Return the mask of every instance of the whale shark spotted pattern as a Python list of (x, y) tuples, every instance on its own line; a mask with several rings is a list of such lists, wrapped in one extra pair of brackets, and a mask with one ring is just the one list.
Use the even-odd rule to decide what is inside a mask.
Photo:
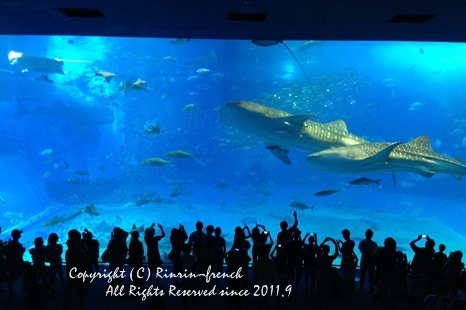
[(291, 164), (288, 155), (288, 150), (293, 147), (315, 152), (306, 157), (307, 163), (311, 166), (322, 170), (340, 173), (363, 173), (405, 171), (416, 173), (425, 177), (429, 178), (438, 173), (452, 174), (455, 178), (460, 179), (466, 174), (466, 166), (458, 159), (434, 152), (428, 137), (422, 136), (415, 139), (408, 143), (394, 142), (387, 142), (371, 143), (362, 138), (348, 132), (345, 121), (341, 120), (328, 123), (320, 123), (309, 120), (310, 115), (294, 115), (281, 110), (268, 107), (257, 103), (245, 101), (233, 101), (225, 104), (220, 112), (220, 118), (222, 122), (261, 140), (266, 144), (266, 148), (275, 156), (286, 164)]
[(244, 101), (227, 102), (220, 111), (220, 118), (222, 122), (258, 139), (262, 140), (270, 151), (282, 161), (288, 162), (286, 152), (291, 148), (297, 148), (315, 152), (332, 147), (358, 144), (367, 141), (362, 138), (348, 132), (346, 124), (343, 120), (339, 120), (328, 123), (321, 123), (309, 120), (310, 115), (294, 115), (281, 110), (272, 108), (256, 103)]
[(311, 166), (322, 170), (348, 174), (357, 173), (390, 172), (397, 171), (404, 171), (416, 173), (425, 177), (429, 178), (438, 173), (450, 174), (460, 180), (466, 173), (466, 166), (458, 159), (434, 152), (431, 146), (429, 138), (424, 135), (404, 144), (399, 142), (393, 143), (384, 142), (380, 143), (373, 143), (367, 142), (356, 145), (332, 148), (320, 151), (307, 156), (307, 163)]

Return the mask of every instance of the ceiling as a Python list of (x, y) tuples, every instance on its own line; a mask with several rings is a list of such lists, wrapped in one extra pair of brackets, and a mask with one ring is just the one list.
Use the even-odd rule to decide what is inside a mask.
[(201, 38), (303, 40), (398, 40), (466, 42), (466, 1), (450, 0), (245, 0), (58, 0), (7, 0), (2, 2), (0, 13), (0, 34), (88, 35), (136, 37)]

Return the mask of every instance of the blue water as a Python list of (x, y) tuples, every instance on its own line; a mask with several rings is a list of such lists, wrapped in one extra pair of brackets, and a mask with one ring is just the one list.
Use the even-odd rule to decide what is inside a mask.
[[(321, 123), (343, 118), (350, 132), (372, 141), (408, 141), (422, 135), (430, 136), (435, 152), (466, 159), (466, 87), (466, 44), (412, 42), (285, 42), (303, 68), (303, 72), (284, 44), (267, 47), (257, 46), (248, 41), (193, 40), (175, 45), (171, 39), (151, 39), (64, 37), (27, 37), (1, 36), (0, 41), (0, 124), (0, 198), (2, 238), (7, 239), (12, 228), (24, 229), (22, 243), (29, 248), (36, 236), (47, 237), (50, 232), (56, 231), (64, 243), (69, 228), (90, 229), (105, 248), (112, 227), (116, 225), (130, 231), (132, 224), (149, 226), (153, 222), (163, 224), (167, 233), (181, 222), (191, 232), (197, 220), (222, 227), (228, 241), (232, 242), (234, 226), (257, 223), (266, 224), (275, 237), (281, 219), (291, 220), (291, 201), (302, 201), (314, 208), (298, 212), (300, 230), (339, 238), (342, 228), (349, 228), (358, 241), (366, 228), (372, 228), (379, 243), (386, 237), (393, 236), (410, 257), (408, 242), (425, 232), (449, 250), (464, 249), (466, 231), (464, 227), (466, 180), (456, 180), (452, 175), (435, 175), (431, 180), (406, 171), (397, 173), (395, 186), (389, 173), (353, 176), (314, 171), (305, 164), (306, 151), (292, 149), (289, 154), (293, 164), (287, 167), (269, 153), (262, 142), (219, 122), (218, 111), (228, 101), (245, 99), (297, 114), (315, 114), (315, 120)], [(12, 50), (36, 56), (63, 59), (65, 74), (49, 74), (46, 81), (38, 72), (22, 72), (22, 68), (10, 64), (7, 55)], [(90, 204), (94, 204), (100, 215), (81, 214), (72, 220), (50, 226), (43, 225), (54, 216), (65, 217)], [(381, 186), (349, 186), (348, 182), (359, 176), (381, 179)], [(147, 82), (145, 90), (130, 89), (124, 94), (119, 84), (135, 81), (139, 78)], [(140, 161), (150, 157), (159, 157), (171, 161), (170, 165), (155, 167), (143, 166)], [(166, 152), (180, 149), (194, 154), (193, 158), (168, 158)], [(143, 129), (150, 123), (158, 124), (163, 134), (147, 134)], [(332, 196), (314, 197), (313, 193), (326, 189), (342, 190)], [(95, 75), (99, 70), (118, 74), (108, 83), (100, 76)], [(169, 250), (169, 236), (160, 245), (166, 254)]]

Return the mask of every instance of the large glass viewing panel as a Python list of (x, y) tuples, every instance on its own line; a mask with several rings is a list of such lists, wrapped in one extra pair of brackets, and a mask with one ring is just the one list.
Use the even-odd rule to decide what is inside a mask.
[(41, 36), (0, 36), (0, 198), (2, 238), (6, 240), (14, 228), (25, 230), (21, 240), (27, 248), (32, 247), (34, 238), (56, 232), (64, 244), (69, 229), (90, 230), (99, 241), (103, 252), (115, 225), (131, 232), (134, 226), (142, 231), (153, 223), (164, 225), (167, 236), (160, 244), (164, 262), (170, 249), (169, 236), (171, 228), (183, 224), (189, 234), (198, 220), (221, 227), (230, 248), (236, 226), (264, 224), (275, 239), (282, 219), (292, 224), (291, 210), (298, 211), (299, 229), (303, 232), (317, 232), (321, 242), (327, 235), (341, 239), (341, 230), (348, 227), (357, 243), (368, 227), (375, 231), (374, 239), (381, 245), (386, 237), (394, 236), (399, 249), (412, 256), (408, 243), (421, 234), (427, 234), (439, 244), (445, 243), (448, 251), (465, 250), (466, 180), (466, 168), (459, 159), (466, 159), (466, 44), (411, 42), (382, 42), (250, 41)]

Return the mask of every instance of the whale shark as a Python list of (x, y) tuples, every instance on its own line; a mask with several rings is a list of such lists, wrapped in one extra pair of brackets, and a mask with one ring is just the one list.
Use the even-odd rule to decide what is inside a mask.
[(253, 136), (261, 140), (266, 144), (266, 148), (275, 156), (287, 164), (291, 163), (287, 155), (289, 148), (296, 148), (314, 152), (334, 147), (354, 145), (367, 142), (365, 139), (349, 133), (346, 124), (343, 120), (338, 120), (328, 123), (320, 123), (308, 119), (313, 115), (294, 115), (281, 110), (265, 106), (257, 103), (245, 101), (233, 101), (225, 104), (220, 111), (220, 120), (225, 124), (233, 127), (251, 136)]
[(461, 179), (466, 173), (466, 166), (458, 159), (434, 152), (431, 145), (430, 139), (426, 136), (421, 136), (407, 143), (395, 142), (391, 143), (387, 142), (373, 143), (367, 142), (356, 145), (337, 147), (320, 151), (308, 155), (306, 161), (312, 167), (322, 170), (340, 173), (353, 174), (380, 172), (388, 172), (403, 171), (416, 173), (424, 177), (429, 178), (438, 173), (451, 174), (457, 179)]

